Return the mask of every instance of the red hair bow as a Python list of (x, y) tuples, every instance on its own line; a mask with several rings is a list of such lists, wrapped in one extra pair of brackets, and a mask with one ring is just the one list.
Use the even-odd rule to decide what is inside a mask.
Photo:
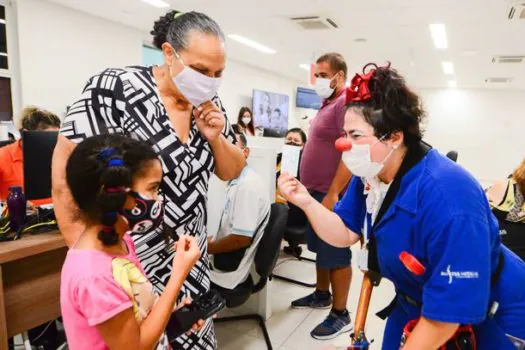
[(372, 69), (367, 73), (362, 75), (357, 73), (354, 77), (351, 82), (351, 86), (346, 89), (346, 105), (350, 102), (361, 102), (369, 100), (372, 96), (369, 87), (369, 83), (376, 70)]

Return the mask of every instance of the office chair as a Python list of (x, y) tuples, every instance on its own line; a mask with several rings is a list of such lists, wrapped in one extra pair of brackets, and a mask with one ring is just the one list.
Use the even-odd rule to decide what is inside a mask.
[[(216, 285), (212, 284), (211, 288), (217, 290), (222, 297), (225, 298), (227, 306), (231, 308), (237, 307), (242, 305), (248, 300), (251, 295), (260, 292), (266, 285), (268, 280), (272, 278), (272, 272), (274, 268), (278, 257), (287, 219), (287, 207), (281, 203), (274, 203), (271, 207), (271, 211), (269, 220), (263, 236), (258, 246), (254, 261), (256, 273), (261, 277), (255, 285), (251, 275), (242, 283), (233, 289), (226, 289)], [(216, 318), (214, 322), (220, 323), (232, 321), (254, 320), (257, 321), (264, 335), (265, 341), (269, 350), (273, 349), (264, 320), (261, 315), (255, 314), (220, 318)]]
[[(316, 263), (316, 260), (308, 258), (302, 256), (302, 249), (299, 245), (306, 242), (306, 236), (308, 228), (308, 223), (307, 218), (303, 211), (293, 204), (289, 203), (288, 219), (283, 239), (289, 244), (284, 249), (285, 253), (292, 255), (300, 261), (303, 260)], [(316, 287), (315, 283), (311, 284), (280, 275), (273, 274), (273, 277), (277, 279), (292, 283), (311, 288)]]
[(446, 155), (448, 158), (455, 162), (457, 162), (458, 156), (458, 152), (453, 150), (451, 151), (449, 151)]

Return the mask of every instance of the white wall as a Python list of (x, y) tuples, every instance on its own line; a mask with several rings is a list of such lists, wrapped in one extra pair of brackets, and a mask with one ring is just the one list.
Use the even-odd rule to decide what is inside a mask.
[(120, 67), (142, 63), (142, 32), (138, 30), (95, 17), (42, 0), (18, 0), (17, 4), (22, 100), (23, 105), (34, 104), (63, 116), (67, 106), (79, 96), (84, 85), (89, 77), (107, 67)]
[[(317, 111), (308, 109), (298, 108), (295, 107), (296, 95), (297, 86), (305, 86), (306, 80), (305, 74), (305, 81), (292, 80), (270, 72), (230, 59), (227, 64), (219, 94), (223, 102), (228, 113), (229, 119), (236, 124), (239, 109), (244, 106), (252, 107), (252, 91), (255, 89), (284, 94), (290, 96), (289, 117), (289, 128), (298, 127), (302, 127), (305, 131), (308, 125), (306, 120), (301, 119), (305, 116), (314, 117)], [(279, 153), (283, 143), (283, 138), (249, 138), (249, 145), (257, 147), (270, 147), (275, 149)]]
[(458, 162), (476, 176), (478, 180), (484, 184), (504, 178), (514, 170), (525, 156), (525, 91), (481, 90), (455, 90), (425, 90), (421, 91), (426, 109), (428, 113), (428, 121), (425, 139), (435, 147), (444, 153), (454, 149), (459, 152)]
[[(144, 32), (41, 0), (17, 0), (17, 7), (22, 99), (23, 104), (34, 104), (61, 114), (65, 111), (65, 107), (77, 97), (86, 81), (90, 76), (107, 67), (118, 67), (142, 63), (142, 45)], [(484, 183), (507, 176), (525, 155), (525, 91), (481, 90), (421, 90), (429, 117), (425, 139), (444, 153), (452, 149), (459, 151), (459, 162)], [(258, 89), (290, 95), (290, 127), (299, 126), (305, 128), (307, 122), (300, 120), (305, 115), (314, 117), (315, 111), (295, 108), (295, 93), (297, 87), (306, 83), (289, 79), (234, 60), (229, 59), (220, 93), (231, 121), (235, 122), (239, 108), (245, 105), (251, 106), (252, 89)], [(279, 152), (283, 139), (261, 138), (250, 138), (252, 147), (270, 147)]]

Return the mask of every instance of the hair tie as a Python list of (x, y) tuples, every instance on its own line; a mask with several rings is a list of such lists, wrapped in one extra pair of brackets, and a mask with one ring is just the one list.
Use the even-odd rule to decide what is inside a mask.
[(123, 166), (125, 165), (124, 161), (121, 159), (115, 158), (117, 159), (113, 159), (109, 160), (109, 161), (107, 165), (109, 166), (107, 167)]
[(103, 226), (102, 228), (102, 232), (107, 233), (112, 233), (114, 230), (115, 229), (111, 226)]
[(117, 218), (117, 214), (119, 213), (115, 212), (109, 212), (104, 214), (104, 217), (111, 220), (116, 220)]
[[(378, 70), (383, 69), (390, 70), (390, 62), (385, 66), (381, 66), (381, 67), (374, 63), (370, 63), (364, 66), (362, 74), (357, 73), (353, 78), (350, 86), (346, 90), (346, 99), (345, 104), (352, 102), (363, 102), (372, 99), (372, 93), (369, 86), (370, 82)], [(373, 67), (373, 68), (367, 71), (368, 67)]]
[(362, 75), (357, 73), (354, 77), (351, 82), (351, 86), (346, 89), (346, 104), (353, 102), (363, 102), (373, 98), (369, 88), (369, 83), (376, 71), (374, 68), (367, 73)]
[(110, 187), (105, 189), (106, 193), (121, 193), (125, 192), (124, 188), (122, 187)]
[(185, 14), (183, 12), (179, 12), (174, 15), (174, 19), (176, 19), (181, 16)]
[(100, 160), (105, 161), (116, 153), (116, 149), (111, 147), (108, 147), (99, 152), (98, 157)]

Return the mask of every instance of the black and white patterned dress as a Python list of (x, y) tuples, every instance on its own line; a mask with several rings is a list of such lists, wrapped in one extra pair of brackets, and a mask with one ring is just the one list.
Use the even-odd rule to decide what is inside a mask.
[[(108, 69), (90, 79), (85, 87), (81, 96), (70, 108), (62, 126), (61, 133), (76, 144), (93, 135), (107, 133), (120, 133), (147, 142), (156, 150), (162, 162), (164, 176), (161, 188), (167, 200), (165, 210), (165, 224), (174, 229), (175, 234), (190, 234), (195, 236), (201, 250), (202, 256), (187, 278), (181, 290), (179, 301), (188, 296), (194, 297), (210, 289), (210, 284), (206, 227), (207, 217), (206, 204), (209, 179), (214, 169), (214, 160), (209, 143), (202, 137), (193, 120), (188, 141), (185, 145), (178, 138), (162, 103), (152, 72), (152, 67), (128, 67), (124, 69)], [(158, 292), (162, 292), (171, 274), (174, 252), (171, 244), (166, 246), (163, 236), (158, 230), (144, 234), (132, 234), (138, 256), (148, 277)], [(176, 344), (172, 344), (175, 349), (213, 349), (217, 347), (212, 321), (208, 321), (198, 334), (178, 337)], [(235, 139), (231, 127), (226, 117), (226, 125), (223, 133), (232, 143)], [(225, 113), (219, 98), (215, 97), (213, 101)]]

